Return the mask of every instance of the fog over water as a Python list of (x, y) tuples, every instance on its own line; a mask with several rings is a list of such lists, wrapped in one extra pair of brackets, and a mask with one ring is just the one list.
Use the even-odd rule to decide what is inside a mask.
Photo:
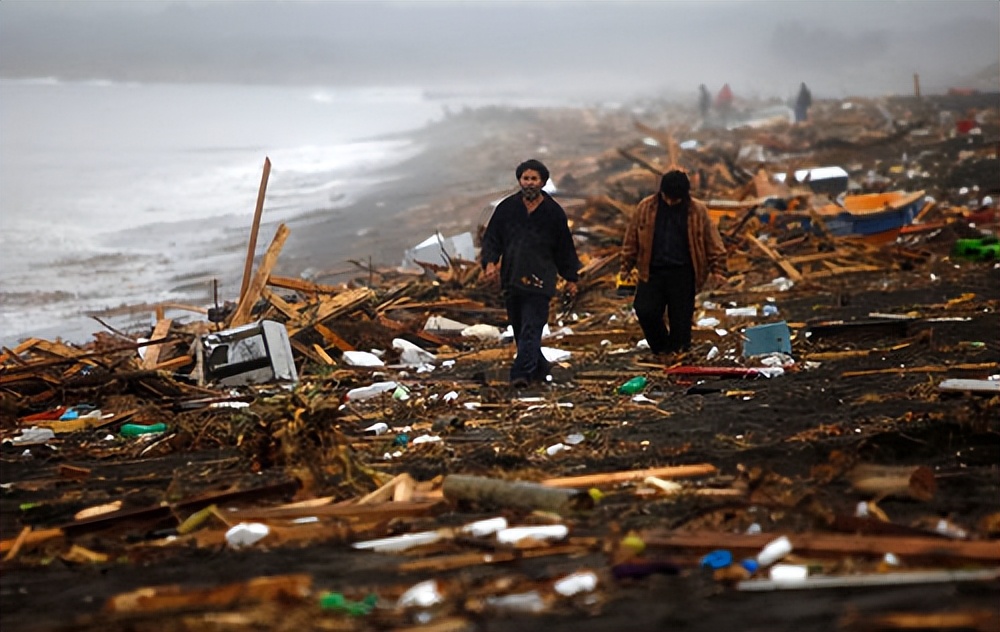
[(776, 0), (570, 1), (408, 1), (382, 2), (237, 0), (233, 1), (5, 0), (0, 3), (0, 74), (7, 77), (46, 76), (144, 81), (195, 81), (341, 85), (410, 85), (445, 90), (516, 91), (559, 91), (606, 99), (652, 92), (689, 94), (702, 82), (714, 90), (727, 81), (738, 95), (788, 97), (802, 80), (819, 96), (837, 97), (911, 92), (915, 72), (926, 92), (939, 92), (1000, 59), (1000, 4), (994, 0), (874, 0), (808, 1)]
[[(915, 73), (927, 95), (958, 86), (1000, 91), (1000, 4), (997, 0), (717, 1), (481, 1), (129, 0), (0, 0), (0, 345), (11, 346), (29, 335), (83, 342), (101, 328), (88, 316), (111, 308), (172, 301), (204, 305), (217, 280), (223, 300), (238, 293), (247, 236), (265, 155), (273, 162), (257, 255), (265, 248), (277, 222), (329, 218), (338, 228), (317, 236), (332, 264), (363, 246), (373, 227), (408, 210), (406, 199), (375, 205), (360, 201), (387, 190), (398, 164), (425, 151), (423, 138), (409, 133), (450, 112), (481, 105), (525, 106), (619, 104), (646, 97), (678, 99), (693, 107), (701, 82), (714, 92), (727, 82), (738, 97), (791, 99), (805, 81), (818, 99), (912, 93)], [(291, 251), (305, 228), (292, 234), (285, 251)]]

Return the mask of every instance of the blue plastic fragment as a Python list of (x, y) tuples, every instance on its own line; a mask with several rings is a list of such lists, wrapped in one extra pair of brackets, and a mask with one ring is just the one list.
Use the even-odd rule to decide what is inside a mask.
[(752, 574), (758, 570), (759, 566), (758, 562), (756, 560), (748, 558), (749, 559), (745, 559), (740, 563), (742, 567)]
[(732, 554), (727, 550), (719, 550), (711, 551), (700, 560), (700, 566), (714, 570), (726, 568), (732, 564), (733, 560)]

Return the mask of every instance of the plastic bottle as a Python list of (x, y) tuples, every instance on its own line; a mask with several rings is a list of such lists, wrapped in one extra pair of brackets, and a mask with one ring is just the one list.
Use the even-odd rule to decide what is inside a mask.
[(127, 437), (132, 437), (147, 434), (164, 433), (167, 429), (167, 424), (161, 422), (149, 425), (133, 424), (125, 424), (121, 427), (120, 432), (121, 435)]
[(760, 552), (757, 556), (757, 562), (762, 568), (770, 565), (786, 556), (793, 549), (790, 541), (786, 536), (782, 536), (767, 544)]
[(345, 598), (342, 593), (325, 593), (320, 598), (320, 608), (324, 610), (330, 610), (339, 612), (343, 612), (351, 616), (363, 616), (371, 613), (374, 609), (378, 602), (378, 597), (374, 594), (370, 594), (360, 601), (352, 601)]
[(598, 579), (595, 573), (588, 571), (581, 571), (572, 573), (560, 579), (553, 584), (553, 590), (559, 594), (565, 596), (572, 596), (581, 592), (591, 592), (597, 587)]
[(642, 391), (646, 386), (648, 382), (647, 378), (644, 376), (636, 376), (618, 387), (618, 393), (624, 395), (634, 395)]

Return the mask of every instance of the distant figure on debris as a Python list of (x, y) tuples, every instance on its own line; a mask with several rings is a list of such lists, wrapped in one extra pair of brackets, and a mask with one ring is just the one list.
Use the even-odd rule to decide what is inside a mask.
[[(662, 176), (658, 193), (647, 197), (639, 203), (626, 228), (621, 251), (621, 275), (626, 278), (633, 267), (637, 268), (639, 280), (634, 298), (634, 309), (652, 353), (658, 355), (687, 350), (690, 346), (696, 294), (707, 286), (714, 288), (725, 283), (726, 251), (717, 229), (710, 221), (707, 208), (704, 203), (691, 197), (689, 177), (682, 171), (672, 170)], [(669, 331), (664, 322), (665, 311), (669, 322)]]
[(703, 83), (699, 87), (699, 111), (702, 121), (706, 121), (710, 109), (712, 100), (707, 88)]
[(796, 123), (808, 120), (808, 111), (812, 103), (811, 92), (803, 81), (801, 84), (795, 105), (795, 119)]
[(575, 296), (580, 264), (564, 210), (542, 187), (549, 181), (549, 171), (541, 161), (532, 159), (519, 164), (515, 172), (521, 190), (499, 202), (482, 238), (481, 263), (486, 281), (494, 282), (499, 278), (508, 317), (517, 347), (517, 354), (510, 372), (511, 386), (522, 389), (534, 381), (545, 382), (550, 365), (541, 352), (541, 336), (548, 319), (549, 304), (556, 291), (557, 274), (566, 280), (566, 293)]
[(715, 107), (719, 113), (722, 120), (723, 126), (727, 126), (729, 122), (732, 111), (733, 94), (727, 82), (720, 90), (715, 99)]

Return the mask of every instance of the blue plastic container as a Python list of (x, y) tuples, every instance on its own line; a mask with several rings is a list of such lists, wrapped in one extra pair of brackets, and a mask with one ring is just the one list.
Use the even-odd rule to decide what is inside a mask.
[(745, 339), (743, 347), (743, 356), (747, 357), (759, 355), (764, 355), (776, 352), (791, 354), (790, 331), (785, 320), (780, 322), (748, 327), (743, 332)]

